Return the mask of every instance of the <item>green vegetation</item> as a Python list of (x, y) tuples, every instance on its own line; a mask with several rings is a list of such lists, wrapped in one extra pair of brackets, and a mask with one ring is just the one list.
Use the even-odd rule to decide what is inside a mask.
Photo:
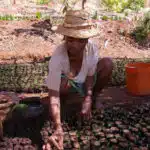
[(104, 15), (104, 17), (103, 15), (101, 19), (106, 21), (110, 19), (109, 17)]
[(32, 17), (22, 16), (8, 15), (2, 15), (4, 16), (0, 16), (0, 20), (2, 21), (6, 21), (19, 20), (29, 20), (33, 19), (33, 17), (31, 18)]
[(0, 16), (0, 20), (8, 20), (6, 21), (12, 20), (16, 20), (16, 17), (12, 15), (3, 15), (5, 16)]
[(49, 16), (51, 15), (42, 15), (42, 13), (40, 12), (35, 12), (37, 13), (33, 16), (20, 16), (10, 15), (6, 15), (0, 16), (0, 20), (2, 21), (6, 21), (19, 20), (30, 20), (35, 19), (39, 20), (43, 19), (43, 20), (51, 17)]
[(144, 7), (144, 0), (129, 0), (129, 3), (128, 8), (135, 11), (138, 11), (139, 9)]
[(124, 17), (116, 16), (110, 16), (110, 17), (105, 15), (101, 17), (101, 19), (106, 21), (109, 20), (119, 20), (120, 21), (124, 19)]
[(107, 8), (112, 11), (119, 12), (119, 13), (124, 11), (126, 9), (130, 9), (136, 11), (143, 7), (144, 7), (144, 0), (102, 0), (102, 4)]
[(144, 17), (139, 20), (137, 27), (133, 30), (131, 34), (139, 44), (143, 43), (148, 37), (150, 34), (150, 12), (149, 12), (145, 14)]
[(96, 10), (94, 14), (92, 17), (92, 19), (98, 19), (98, 15)]
[(36, 12), (36, 17), (37, 19), (41, 19), (42, 17), (42, 16), (41, 12)]
[(47, 4), (52, 0), (37, 0), (37, 4), (42, 4), (40, 5)]
[[(30, 92), (38, 92), (42, 90), (43, 90), (43, 85), (44, 81), (48, 74), (48, 61), (49, 59), (46, 60), (40, 63), (37, 62), (28, 64), (9, 64), (1, 65), (0, 68), (0, 90), (15, 91), (19, 91), (19, 92), (23, 91)], [(137, 59), (119, 58), (115, 58), (113, 59), (114, 65), (114, 67), (111, 81), (110, 81), (109, 85), (114, 86), (126, 85), (125, 84), (125, 65), (130, 62), (135, 62), (139, 61), (146, 62), (150, 62), (150, 59)]]
[(55, 25), (57, 25), (63, 22), (63, 17), (61, 18), (57, 17), (59, 18), (55, 17), (51, 17), (50, 15), (45, 15), (40, 12), (35, 12), (37, 13), (33, 16), (20, 16), (6, 15), (0, 16), (0, 21), (10, 21), (17, 20), (15, 21), (24, 20), (41, 20), (50, 19), (52, 24)]

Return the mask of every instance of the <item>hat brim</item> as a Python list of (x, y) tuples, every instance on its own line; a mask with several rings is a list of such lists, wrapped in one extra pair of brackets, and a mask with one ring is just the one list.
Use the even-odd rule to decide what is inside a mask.
[(100, 33), (100, 32), (97, 28), (85, 29), (80, 30), (76, 30), (72, 28), (66, 28), (63, 26), (59, 25), (59, 27), (58, 25), (54, 31), (55, 31), (55, 32), (63, 35), (72, 37), (77, 38), (83, 38), (81, 39), (87, 38), (91, 38), (99, 35)]

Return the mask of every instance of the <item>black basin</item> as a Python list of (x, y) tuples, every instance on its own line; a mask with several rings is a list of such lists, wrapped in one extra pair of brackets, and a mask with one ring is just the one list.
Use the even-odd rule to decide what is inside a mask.
[[(41, 102), (40, 101), (40, 97), (27, 97), (29, 98), (25, 98), (19, 102), (20, 103), (16, 105), (19, 105), (14, 109), (16, 113), (20, 113), (20, 115), (24, 118), (34, 118), (39, 116), (44, 112), (44, 108)], [(24, 107), (21, 107), (22, 106)]]

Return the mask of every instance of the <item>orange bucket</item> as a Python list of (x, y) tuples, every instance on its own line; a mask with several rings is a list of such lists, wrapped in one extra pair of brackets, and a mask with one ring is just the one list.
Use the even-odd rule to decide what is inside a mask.
[(147, 63), (140, 62), (136, 63), (130, 63), (125, 66), (126, 74), (126, 83), (128, 92), (134, 95), (150, 95), (150, 63)]

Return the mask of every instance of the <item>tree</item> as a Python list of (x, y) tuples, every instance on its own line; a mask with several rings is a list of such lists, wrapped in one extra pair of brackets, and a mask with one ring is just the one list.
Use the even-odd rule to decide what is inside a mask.
[[(69, 0), (63, 0), (63, 6), (64, 4), (63, 13), (65, 13), (68, 9), (72, 9), (73, 7), (76, 3), (77, 2), (80, 0), (74, 0), (74, 4), (73, 2), (71, 7), (71, 1)], [(88, 0), (82, 0), (82, 9), (84, 9), (84, 6), (87, 1)]]
[(87, 0), (82, 0), (82, 9), (84, 9), (84, 6)]

